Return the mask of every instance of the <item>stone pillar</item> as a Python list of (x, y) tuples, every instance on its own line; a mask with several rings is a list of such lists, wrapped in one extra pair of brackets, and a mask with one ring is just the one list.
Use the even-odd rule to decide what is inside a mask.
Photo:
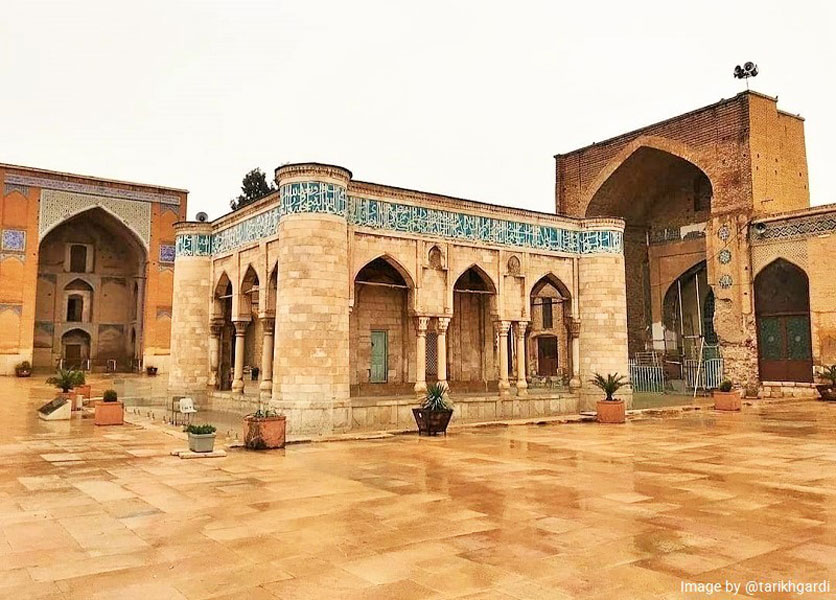
[(517, 375), (517, 380), (516, 384), (518, 396), (527, 396), (526, 366), (527, 354), (525, 344), (525, 332), (529, 323), (522, 321), (515, 322), (516, 347), (517, 349), (516, 355)]
[(218, 385), (219, 354), (220, 356), (220, 337), (223, 326), (223, 319), (213, 318), (210, 324), (209, 353), (209, 378), (208, 385), (213, 387)]
[(244, 359), (245, 334), (249, 321), (234, 320), (233, 323), (235, 330), (234, 368), (233, 376), (233, 380), (231, 388), (233, 392), (238, 392), (243, 393), (244, 389), (243, 375)]
[(451, 319), (447, 317), (439, 317), (437, 320), (437, 358), (438, 382), (447, 385), (447, 345), (446, 338), (448, 327)]
[(416, 330), (417, 334), (416, 343), (416, 382), (414, 388), (415, 393), (419, 398), (423, 398), (427, 389), (426, 382), (426, 334), (429, 321), (429, 317), (416, 317)]
[[(579, 290), (577, 298), (579, 317), (579, 378), (581, 385), (579, 389), (581, 410), (593, 410), (601, 392), (586, 382), (597, 372), (605, 376), (609, 373), (629, 374), (628, 359), (628, 333), (624, 254), (615, 250), (594, 252), (580, 255), (578, 272)], [(624, 225), (619, 220), (597, 219), (605, 228), (618, 231)], [(632, 389), (628, 385), (620, 390), (617, 396), (624, 399), (628, 409), (632, 403)]]
[(199, 396), (205, 394), (209, 376), (210, 305), (211, 291), (211, 224), (183, 222), (175, 225), (176, 249), (173, 283), (169, 388), (172, 394)]
[(261, 372), (261, 381), (259, 385), (260, 395), (269, 399), (272, 394), (273, 361), (274, 349), (274, 331), (275, 319), (268, 317), (262, 318), (263, 334), (262, 355), (260, 368)]
[(575, 318), (570, 318), (567, 323), (567, 331), (570, 337), (571, 351), (571, 365), (572, 375), (569, 383), (570, 389), (576, 389), (581, 387), (580, 370), (580, 334), (581, 324), (579, 319)]
[(349, 368), (349, 295), (351, 284), (349, 264), (349, 235), (347, 219), (347, 190), (351, 172), (341, 167), (313, 163), (282, 165), (275, 172), (279, 189), (281, 213), (277, 238), (279, 286), (277, 290), (273, 390), (273, 405), (287, 416), (288, 433), (314, 435), (346, 430), (350, 427)]
[(499, 336), (499, 377), (498, 384), (500, 396), (506, 396), (510, 395), (510, 385), (508, 377), (509, 364), (508, 349), (508, 336), (510, 325), (510, 321), (498, 321), (497, 324)]

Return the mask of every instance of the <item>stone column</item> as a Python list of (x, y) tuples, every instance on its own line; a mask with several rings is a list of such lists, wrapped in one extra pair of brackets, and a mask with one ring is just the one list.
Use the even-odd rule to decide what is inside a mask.
[(261, 365), (261, 381), (259, 385), (260, 395), (269, 400), (272, 394), (273, 357), (274, 351), (274, 329), (275, 319), (271, 317), (264, 317), (262, 320), (263, 334), (263, 339)]
[(572, 375), (569, 383), (570, 389), (576, 389), (581, 387), (580, 370), (580, 332), (581, 324), (580, 319), (573, 318), (568, 321), (567, 331), (570, 337), (571, 349), (571, 365)]
[(446, 352), (447, 348), (446, 337), (448, 327), (451, 319), (447, 317), (439, 317), (437, 320), (437, 360), (438, 382), (447, 385), (447, 356)]
[(169, 389), (172, 394), (192, 395), (198, 397), (206, 393), (209, 373), (210, 304), (211, 292), (211, 224), (184, 222), (175, 225), (176, 247), (175, 268), (173, 279), (170, 361), (169, 366)]
[(416, 346), (416, 381), (414, 387), (415, 394), (422, 399), (427, 389), (426, 382), (426, 334), (429, 321), (429, 317), (416, 317), (416, 329), (417, 333)]
[(498, 321), (497, 324), (499, 336), (499, 358), (500, 356), (499, 367), (500, 371), (498, 384), (500, 396), (506, 396), (510, 395), (510, 385), (508, 377), (509, 358), (508, 355), (508, 336), (510, 325), (510, 321)]
[(232, 322), (235, 329), (235, 346), (234, 369), (232, 387), (232, 391), (243, 393), (244, 389), (243, 375), (245, 336), (247, 326), (250, 322), (237, 320)]
[(529, 323), (522, 321), (515, 322), (516, 347), (517, 379), (516, 385), (518, 396), (527, 396), (527, 391), (526, 369), (527, 355), (525, 340), (525, 332)]
[(217, 386), (218, 382), (219, 357), (220, 353), (220, 337), (223, 326), (223, 319), (213, 318), (210, 324), (209, 353), (209, 375), (208, 386)]

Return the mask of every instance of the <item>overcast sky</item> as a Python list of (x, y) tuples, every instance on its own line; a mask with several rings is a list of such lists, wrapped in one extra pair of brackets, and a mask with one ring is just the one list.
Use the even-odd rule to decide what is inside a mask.
[(355, 1), (189, 2), (53, 2), (0, 0), (0, 161), (190, 189), (189, 216), (205, 209), (213, 218), (226, 212), (245, 172), (258, 165), (270, 175), (280, 163), (314, 160), (350, 168), (358, 179), (545, 211), (554, 210), (554, 155), (735, 95), (745, 87), (731, 76), (734, 65), (751, 59), (762, 71), (751, 87), (779, 98), (779, 108), (804, 115), (813, 205), (836, 201), (830, 148), (836, 136), (836, 111), (833, 107), (836, 10), (826, 2), (671, 2), (439, 2)]

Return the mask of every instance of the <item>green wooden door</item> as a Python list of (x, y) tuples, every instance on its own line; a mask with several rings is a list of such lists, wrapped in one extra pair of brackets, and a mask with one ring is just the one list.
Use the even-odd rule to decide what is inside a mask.
[(388, 331), (371, 331), (371, 356), (370, 383), (383, 383), (387, 381), (388, 367)]

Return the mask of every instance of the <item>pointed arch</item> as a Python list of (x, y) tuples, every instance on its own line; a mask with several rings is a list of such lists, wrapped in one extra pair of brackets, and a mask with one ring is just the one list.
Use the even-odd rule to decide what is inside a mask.
[(708, 167), (702, 164), (702, 160), (690, 146), (682, 142), (661, 137), (644, 135), (637, 138), (622, 148), (606, 165), (586, 188), (583, 195), (583, 204), (585, 213), (595, 195), (609, 178), (635, 153), (642, 148), (654, 149), (674, 156), (692, 164), (704, 173), (713, 187)]
[(562, 280), (553, 271), (548, 271), (535, 280), (534, 278), (532, 285), (530, 286), (528, 296), (536, 296), (546, 285), (550, 285), (556, 289), (560, 294), (564, 301), (572, 301), (572, 295), (570, 290)]
[(80, 291), (86, 291), (93, 292), (93, 287), (88, 278), (82, 277), (76, 277), (63, 287), (65, 291), (75, 290)]
[(382, 253), (365, 262), (354, 274), (352, 281), (357, 283), (358, 277), (362, 272), (378, 261), (384, 262), (399, 275), (403, 283), (411, 292), (415, 287), (414, 279), (409, 272), (398, 260), (388, 253)]
[(224, 270), (218, 278), (214, 287), (214, 297), (217, 299), (232, 294), (233, 290), (231, 280), (225, 270)]
[(458, 274), (455, 280), (453, 287), (453, 291), (465, 291), (470, 289), (462, 286), (475, 284), (480, 279), (484, 287), (481, 289), (471, 289), (468, 291), (482, 291), (489, 292), (493, 294), (497, 293), (497, 286), (493, 278), (488, 274), (486, 270), (477, 263), (473, 263)]
[(39, 243), (42, 243), (50, 233), (62, 225), (75, 218), (90, 212), (100, 211), (116, 222), (120, 226), (125, 228), (144, 251), (146, 256), (149, 254), (149, 246), (147, 242), (138, 231), (111, 209), (102, 205), (96, 205), (83, 208), (66, 215), (58, 221), (50, 225), (45, 229), (39, 233)]

